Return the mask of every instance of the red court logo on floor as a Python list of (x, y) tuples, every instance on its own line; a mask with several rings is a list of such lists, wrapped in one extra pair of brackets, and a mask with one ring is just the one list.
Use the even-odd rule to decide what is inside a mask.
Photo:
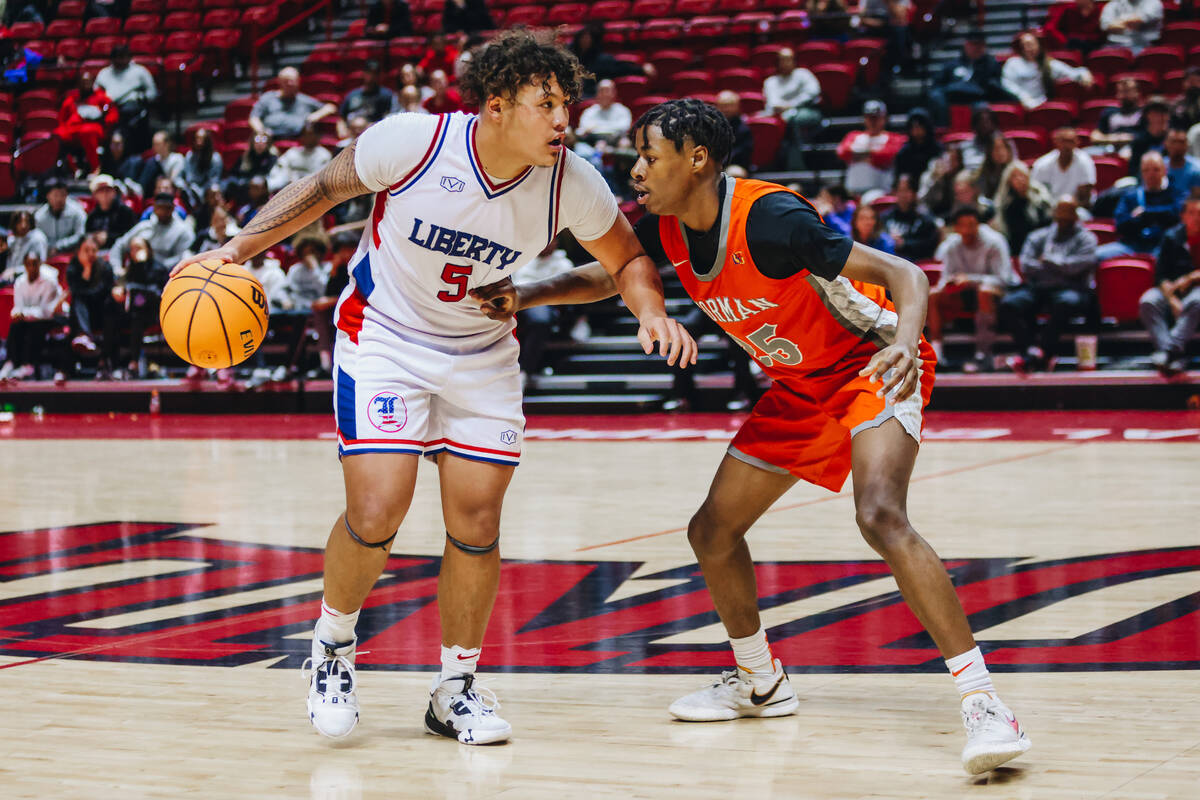
[[(323, 558), (321, 549), (257, 545), (189, 535), (202, 525), (131, 522), (106, 523), (0, 533), (0, 654), (12, 660), (1, 669), (41, 658), (66, 657), (97, 660), (229, 666), (256, 663), (295, 668), (309, 655), (308, 633), (319, 610)], [(993, 671), (1200, 669), (1200, 593), (1154, 592), (1154, 580), (1200, 570), (1200, 547), (1180, 547), (1031, 562), (1021, 557), (954, 560), (946, 563)], [(643, 576), (638, 561), (506, 561), (482, 662), (487, 670), (629, 673), (710, 672), (731, 662), (701, 576), (695, 564)], [(771, 613), (773, 650), (793, 672), (943, 672), (944, 665), (934, 645), (902, 601), (882, 561), (764, 562), (756, 566), (762, 608), (795, 611)], [(436, 600), (438, 558), (393, 555), (359, 622), (360, 666), (370, 669), (427, 670), (436, 663), (439, 634)], [(1100, 591), (1122, 593), (1109, 620), (1087, 613), (1085, 629), (1064, 603), (1088, 603)], [(1008, 638), (1031, 613), (1044, 615), (1032, 629), (1058, 631), (1057, 638)], [(1130, 597), (1169, 596), (1167, 601), (1148, 601), (1130, 609)], [(1121, 588), (1138, 580), (1145, 590)]]

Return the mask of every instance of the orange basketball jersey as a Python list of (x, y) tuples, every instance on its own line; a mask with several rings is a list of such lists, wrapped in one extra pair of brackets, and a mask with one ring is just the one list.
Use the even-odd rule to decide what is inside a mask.
[(792, 191), (776, 184), (727, 177), (717, 255), (711, 270), (699, 273), (692, 265), (682, 224), (677, 217), (659, 217), (659, 232), (663, 247), (686, 289), (697, 305), (757, 360), (771, 377), (786, 384), (814, 373), (827, 371), (841, 363), (845, 369), (894, 341), (897, 315), (883, 288), (840, 277), (830, 281), (805, 271), (781, 280), (762, 275), (752, 260), (746, 236), (747, 217), (754, 201), (768, 193)]

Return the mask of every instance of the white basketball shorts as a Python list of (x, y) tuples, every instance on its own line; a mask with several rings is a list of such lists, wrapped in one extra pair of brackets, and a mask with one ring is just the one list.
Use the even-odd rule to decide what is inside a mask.
[(339, 329), (335, 346), (334, 403), (340, 457), (361, 453), (400, 453), (431, 456), (444, 452), (479, 461), (515, 465), (519, 462), (525, 424), (518, 366), (519, 343), (509, 334), (481, 351), (464, 354), (448, 354), (403, 339), (379, 323), (366, 318), (355, 340)]

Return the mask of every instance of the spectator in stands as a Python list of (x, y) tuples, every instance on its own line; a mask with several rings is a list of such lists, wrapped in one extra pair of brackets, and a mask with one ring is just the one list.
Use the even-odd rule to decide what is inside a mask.
[(940, 233), (936, 220), (919, 209), (913, 179), (907, 175), (900, 175), (894, 190), (896, 205), (881, 216), (883, 228), (893, 240), (896, 255), (914, 262), (933, 258), (936, 249), (940, 241)]
[(870, 192), (885, 192), (891, 189), (893, 162), (904, 141), (902, 136), (886, 130), (887, 112), (885, 104), (878, 100), (868, 100), (864, 105), (864, 130), (847, 132), (837, 149), (838, 156), (848, 165), (844, 182), (849, 193), (860, 195)]
[(578, 139), (590, 145), (603, 141), (614, 145), (627, 136), (633, 121), (630, 110), (618, 100), (616, 87), (612, 80), (605, 79), (598, 82), (596, 88), (595, 102), (582, 111), (575, 133)]
[[(155, 194), (162, 193), (170, 194), (173, 198), (174, 213), (176, 217), (187, 224), (194, 230), (195, 222), (179, 195), (175, 184), (165, 176), (161, 176), (156, 180), (150, 196), (152, 199)], [(153, 203), (149, 203), (144, 209), (138, 220), (139, 222), (149, 220), (153, 217)]]
[(943, 126), (949, 124), (949, 104), (972, 104), (1009, 98), (1001, 84), (1001, 69), (996, 59), (986, 52), (986, 36), (980, 31), (968, 32), (961, 56), (942, 67), (929, 93), (929, 104), (937, 124)]
[[(345, 124), (346, 132), (346, 136), (340, 139), (337, 143), (337, 147), (339, 152), (357, 139), (371, 124), (370, 120), (366, 116), (357, 114), (350, 117)], [(420, 113), (426, 113), (422, 108)]]
[[(66, 268), (66, 281), (71, 297), (70, 311), (72, 348), (81, 355), (95, 355), (99, 350), (95, 342), (98, 332), (103, 330), (106, 316), (111, 302), (111, 295), (114, 284), (114, 274), (110, 263), (100, 255), (99, 251), (103, 244), (99, 239), (99, 233), (89, 233), (82, 242)], [(105, 341), (106, 351), (110, 343)]]
[(323, 260), (329, 251), (329, 239), (324, 233), (316, 234), (302, 234), (296, 239), (295, 250), (298, 260), (287, 272), (284, 296), (281, 301), (281, 310), (277, 316), (282, 326), (287, 328), (290, 334), (288, 346), (288, 364), (278, 366), (271, 376), (273, 381), (283, 381), (297, 374), (304, 353), (308, 320), (313, 310), (313, 304), (323, 296), (329, 270)]
[[(45, 24), (47, 17), (53, 17), (49, 7), (50, 3), (45, 0), (18, 0), (7, 3), (2, 12), (2, 20), (5, 25), (10, 25), (16, 22), (39, 22)], [(24, 268), (18, 265), (19, 270)]]
[(404, 0), (374, 0), (368, 9), (366, 20), (365, 33), (370, 37), (386, 39), (409, 36), (413, 34), (410, 5)]
[(1054, 131), (1053, 138), (1055, 149), (1038, 158), (1035, 162), (1031, 174), (1032, 178), (1046, 187), (1052, 197), (1073, 196), (1080, 206), (1090, 207), (1092, 192), (1096, 183), (1096, 168), (1091, 156), (1078, 147), (1078, 135), (1073, 127), (1064, 127)]
[[(145, 329), (157, 323), (161, 293), (169, 275), (169, 269), (178, 259), (154, 250), (150, 242), (140, 235), (133, 235), (120, 253), (121, 267), (112, 294), (115, 312), (106, 316), (104, 336), (107, 342), (112, 342), (111, 356), (114, 363), (119, 363), (120, 353), (117, 333), (123, 325), (128, 325), (130, 333), (126, 370), (114, 370), (113, 377), (117, 379), (141, 377), (143, 373), (142, 358)], [(170, 212), (170, 204), (163, 205), (166, 218), (177, 224)], [(155, 197), (157, 214), (159, 206), (159, 198)], [(117, 258), (117, 247), (110, 257)]]
[(119, 125), (133, 144), (132, 149), (139, 151), (148, 148), (150, 139), (149, 111), (157, 98), (157, 89), (152, 75), (145, 67), (132, 61), (128, 45), (122, 44), (112, 48), (111, 63), (98, 72), (95, 82), (109, 96), (119, 109)]
[(1007, 237), (1011, 251), (1019, 253), (1030, 233), (1049, 224), (1054, 204), (1053, 197), (1043, 185), (1031, 179), (1029, 169), (1023, 162), (1013, 161), (1004, 173), (1001, 185), (994, 199), (996, 214), (992, 224), (1001, 234)]
[(175, 215), (175, 195), (167, 192), (159, 192), (154, 195), (151, 218), (139, 222), (124, 235), (114, 243), (109, 256), (114, 265), (124, 265), (127, 261), (128, 252), (135, 239), (144, 240), (149, 246), (153, 257), (157, 259), (160, 267), (167, 270), (174, 267), (188, 251), (195, 238), (195, 232), (189, 225)]
[(978, 210), (972, 207), (957, 208), (951, 218), (954, 230), (939, 247), (936, 257), (944, 265), (940, 282), (930, 292), (927, 323), (930, 341), (939, 363), (945, 363), (943, 348), (944, 324), (964, 312), (974, 312), (975, 323), (976, 349), (974, 360), (962, 365), (966, 371), (989, 370), (992, 365), (992, 352), (995, 338), (996, 306), (1008, 287), (1018, 282), (1013, 271), (1008, 243), (1001, 234), (982, 224)]
[(152, 154), (144, 164), (140, 181), (144, 198), (154, 194), (157, 180), (160, 176), (165, 176), (177, 187), (181, 181), (185, 162), (184, 155), (174, 151), (174, 142), (172, 136), (164, 130), (156, 132), (152, 138)]
[(1136, 79), (1127, 77), (1117, 80), (1115, 87), (1115, 95), (1119, 107), (1104, 109), (1099, 116), (1096, 128), (1092, 133), (1090, 138), (1093, 145), (1110, 145), (1121, 146), (1131, 143), (1134, 137), (1141, 129), (1143, 114), (1143, 105), (1140, 89)]
[(279, 90), (264, 92), (254, 106), (248, 121), (252, 129), (258, 133), (268, 132), (276, 139), (297, 137), (306, 124), (314, 123), (326, 116), (337, 112), (337, 107), (331, 103), (323, 103), (308, 95), (300, 92), (300, 74), (294, 67), (286, 67), (278, 73)]
[(1057, 59), (1049, 58), (1037, 36), (1027, 31), (1018, 35), (1013, 44), (1014, 55), (1005, 62), (1002, 71), (1002, 85), (1010, 94), (1014, 95), (1025, 108), (1035, 108), (1046, 102), (1054, 93), (1056, 80), (1066, 79), (1088, 88), (1095, 82), (1091, 73), (1086, 67), (1073, 67)]
[[(998, 311), (1001, 321), (1013, 336), (1017, 354), (1007, 361), (1013, 370), (1052, 368), (1060, 332), (1073, 317), (1086, 316), (1092, 304), (1091, 284), (1096, 266), (1097, 236), (1079, 223), (1077, 203), (1072, 196), (1063, 195), (1053, 209), (1053, 224), (1034, 231), (1027, 237), (1019, 255), (1023, 283), (1009, 290), (1001, 300)], [(1038, 317), (1046, 313), (1048, 317), (1038, 336)]]
[(1188, 154), (1187, 130), (1178, 123), (1172, 122), (1164, 142), (1164, 153), (1169, 183), (1179, 196), (1181, 203), (1194, 196), (1200, 196), (1200, 161)]
[(754, 145), (752, 131), (741, 111), (741, 98), (735, 91), (723, 90), (717, 94), (716, 105), (733, 130), (733, 143), (729, 159), (729, 166), (736, 169), (741, 174), (733, 174), (733, 177), (745, 177), (752, 168), (752, 160)]
[(807, 0), (806, 6), (808, 14), (809, 27), (808, 32), (810, 39), (831, 39), (845, 42), (850, 29), (850, 15), (843, 0)]
[(416, 86), (409, 85), (401, 88), (398, 97), (399, 111), (407, 113), (416, 113), (425, 114), (430, 113), (423, 107), (420, 89)]
[(14, 284), (13, 304), (8, 338), (6, 344), (7, 360), (0, 369), (0, 380), (8, 379), (23, 380), (36, 376), (43, 363), (42, 354), (50, 332), (55, 325), (63, 322), (60, 316), (66, 295), (59, 283), (57, 270), (43, 263), (35, 252), (27, 251), (24, 256), (22, 272)]
[(36, 227), (44, 233), (49, 243), (48, 256), (52, 257), (60, 253), (72, 253), (84, 236), (86, 224), (86, 213), (80, 203), (69, 196), (66, 183), (60, 179), (50, 182), (45, 196), (46, 202), (36, 210), (34, 217)]
[(1172, 107), (1170, 115), (1172, 120), (1188, 130), (1200, 123), (1200, 66), (1192, 65), (1185, 70), (1183, 82), (1183, 93)]
[(265, 178), (269, 174), (279, 158), (279, 153), (268, 133), (253, 133), (246, 149), (242, 156), (234, 165), (225, 189), (226, 194), (242, 198), (250, 180), (256, 176)]
[(429, 112), (433, 114), (452, 113), (458, 111), (462, 111), (465, 107), (458, 91), (450, 86), (446, 73), (442, 70), (436, 70), (430, 76), (430, 86), (433, 90), (433, 94), (423, 102), (423, 107)]
[(255, 215), (270, 199), (270, 192), (266, 177), (261, 175), (255, 175), (248, 182), (246, 186), (246, 203), (237, 210), (237, 221), (243, 228), (248, 225)]
[(1083, 51), (1085, 55), (1104, 45), (1104, 36), (1100, 23), (1102, 10), (1096, 0), (1073, 0), (1069, 2), (1061, 2), (1050, 9), (1042, 28), (1043, 34), (1053, 48)]
[(125, 135), (119, 130), (114, 130), (110, 135), (100, 153), (100, 172), (113, 178), (122, 193), (140, 197), (142, 192), (141, 178), (145, 163), (139, 154), (129, 152)]
[(1003, 133), (998, 131), (993, 136), (983, 162), (979, 167), (971, 173), (980, 194), (985, 197), (994, 198), (1001, 186), (1003, 178), (1007, 169), (1016, 159), (1015, 149), (1010, 141)]
[(228, 211), (229, 205), (219, 184), (214, 183), (205, 190), (201, 201), (194, 206), (193, 219), (193, 230), (201, 231), (210, 225), (213, 213), (219, 208)]
[(131, 3), (130, 0), (89, 0), (86, 15), (89, 19), (96, 17), (109, 17), (122, 19), (128, 15)]
[(6, 241), (6, 254), (7, 258), (3, 272), (0, 276), (0, 285), (11, 285), (23, 273), (26, 253), (33, 252), (37, 257), (39, 264), (49, 257), (49, 241), (45, 233), (36, 227), (34, 215), (25, 209), (14, 213), (11, 223), (11, 232)]
[(934, 216), (943, 219), (947, 218), (954, 207), (955, 182), (960, 174), (964, 173), (961, 147), (952, 145), (939, 157), (931, 162), (929, 168), (922, 174), (918, 186), (918, 199)]
[(457, 32), (472, 33), (480, 31), (494, 30), (496, 26), (483, 0), (446, 0), (443, 12), (443, 29), (449, 32)]
[(1200, 322), (1200, 199), (1192, 198), (1184, 206), (1181, 223), (1167, 232), (1163, 238), (1155, 270), (1156, 285), (1144, 293), (1140, 299), (1141, 320), (1153, 339), (1155, 350), (1151, 357), (1152, 364), (1166, 377), (1186, 370), (1186, 348)]
[(805, 165), (803, 151), (814, 130), (820, 125), (822, 118), (820, 110), (821, 90), (819, 82), (810, 70), (796, 66), (794, 51), (785, 47), (778, 52), (776, 72), (764, 79), (763, 90), (765, 109), (768, 114), (782, 118), (787, 126), (785, 136), (780, 149), (780, 161), (782, 166), (788, 169), (803, 169)]
[(1101, 13), (1100, 26), (1107, 35), (1109, 44), (1118, 47), (1126, 47), (1132, 50), (1135, 55), (1145, 48), (1157, 42), (1161, 35), (1164, 12), (1163, 6), (1160, 0), (1109, 0)]
[(832, 183), (824, 185), (813, 202), (825, 223), (847, 236), (852, 236), (851, 220), (857, 206), (844, 185), (836, 183)]
[[(575, 312), (571, 306), (546, 306), (528, 307), (517, 312), (518, 323), (521, 330), (519, 361), (522, 389), (536, 384), (537, 377), (542, 373), (546, 346), (563, 318)], [(548, 279), (573, 269), (574, 265), (556, 238), (549, 243), (520, 273), (519, 283), (530, 283)]]
[(589, 97), (593, 95), (597, 81), (631, 75), (645, 75), (652, 78), (657, 74), (652, 64), (646, 63), (641, 65), (615, 58), (604, 49), (604, 25), (602, 21), (590, 21), (576, 33), (569, 47), (587, 71), (595, 77), (584, 80), (583, 95)]
[[(395, 93), (380, 84), (381, 70), (379, 62), (371, 60), (365, 63), (362, 72), (363, 85), (348, 92), (339, 108), (341, 120), (347, 120), (356, 115), (365, 116), (370, 122), (376, 122), (400, 109)], [(339, 121), (338, 136), (345, 139), (350, 133), (346, 123)]]
[(95, 237), (96, 244), (104, 248), (122, 236), (135, 224), (135, 215), (131, 208), (121, 201), (116, 183), (110, 175), (100, 174), (91, 180), (89, 185), (94, 201), (93, 210), (87, 215), (84, 232)]
[(1134, 136), (1130, 148), (1130, 174), (1136, 176), (1143, 155), (1150, 151), (1163, 152), (1170, 123), (1169, 106), (1161, 97), (1153, 97), (1148, 100), (1143, 113), (1142, 127)]
[(895, 242), (882, 225), (878, 214), (875, 208), (869, 204), (863, 203), (857, 206), (851, 220), (852, 240), (891, 255), (895, 255)]
[(186, 157), (182, 177), (182, 188), (187, 204), (195, 207), (201, 200), (208, 187), (219, 183), (224, 170), (223, 158), (215, 149), (212, 132), (206, 128), (198, 128), (193, 135), (192, 148)]
[(954, 207), (970, 207), (976, 210), (982, 221), (986, 224), (991, 222), (995, 215), (995, 205), (992, 199), (981, 194), (977, 183), (972, 174), (964, 170), (957, 174), (953, 182), (953, 199)]
[(417, 66), (418, 72), (432, 79), (434, 73), (440, 71), (447, 77), (454, 74), (455, 63), (460, 51), (444, 32), (439, 31), (430, 35), (426, 49)]
[(859, 7), (859, 34), (874, 37), (880, 31), (887, 42), (884, 63), (886, 67), (896, 70), (910, 63), (912, 58), (912, 38), (910, 30), (910, 21), (915, 8), (910, 0), (863, 0)]
[(93, 73), (85, 70), (79, 75), (77, 88), (67, 93), (64, 97), (58, 118), (58, 125), (54, 132), (66, 145), (76, 148), (81, 152), (91, 174), (96, 174), (99, 169), (99, 146), (108, 131), (115, 126), (119, 118), (119, 111), (116, 105), (104, 90), (96, 85)]
[(1121, 196), (1114, 216), (1119, 237), (1117, 241), (1101, 245), (1096, 255), (1100, 261), (1141, 253), (1155, 253), (1166, 231), (1179, 223), (1181, 204), (1179, 197), (1167, 180), (1165, 163), (1160, 153), (1151, 150), (1141, 158), (1142, 184), (1127, 188)]
[(283, 310), (283, 303), (287, 299), (286, 276), (278, 260), (267, 255), (268, 251), (264, 250), (252, 258), (246, 265), (247, 270), (257, 279), (263, 287), (269, 311), (273, 313)]
[(414, 64), (406, 63), (401, 66), (399, 73), (399, 87), (401, 91), (408, 87), (413, 87), (418, 91), (422, 102), (433, 95), (433, 91), (428, 85), (423, 83), (419, 72)]
[(288, 185), (309, 175), (313, 175), (332, 160), (332, 154), (320, 144), (320, 139), (315, 126), (307, 123), (299, 134), (299, 146), (288, 149), (280, 156), (268, 178), (268, 186), (273, 193)]
[(204, 252), (219, 248), (239, 232), (240, 228), (223, 205), (216, 205), (208, 216), (208, 222), (197, 234), (191, 248), (192, 252)]
[(917, 107), (911, 110), (906, 124), (907, 128), (908, 138), (897, 154), (894, 163), (895, 181), (906, 176), (915, 187), (931, 162), (942, 155), (942, 147), (936, 136), (936, 132), (929, 112), (925, 108)]
[(977, 103), (972, 110), (971, 122), (973, 137), (962, 147), (962, 159), (965, 168), (969, 170), (978, 169), (983, 163), (994, 144), (994, 136), (999, 128), (995, 115), (988, 103)]
[(332, 237), (333, 252), (330, 262), (330, 268), (322, 296), (312, 303), (313, 313), (310, 320), (318, 338), (319, 371), (308, 374), (310, 378), (331, 377), (334, 324), (332, 312), (349, 281), (349, 263), (357, 250), (359, 237), (349, 232), (343, 232)]

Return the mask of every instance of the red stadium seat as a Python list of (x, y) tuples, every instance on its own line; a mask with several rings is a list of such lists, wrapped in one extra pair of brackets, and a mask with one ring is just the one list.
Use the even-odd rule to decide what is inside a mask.
[[(17, 194), (17, 188), (13, 172), (12, 157), (6, 152), (0, 154), (0, 200), (6, 201), (12, 199)], [(11, 302), (7, 308), (11, 313)], [(10, 301), (12, 296), (8, 295)]]
[(635, 19), (654, 19), (671, 16), (673, 5), (673, 0), (633, 0), (629, 13), (629, 16)]
[(222, 129), (225, 143), (230, 146), (246, 146), (249, 141), (252, 134), (253, 130), (247, 120), (244, 119), (232, 122), (227, 122)]
[(774, 29), (777, 37), (789, 34), (795, 34), (799, 35), (806, 34), (809, 23), (806, 10), (800, 9), (788, 9), (780, 13), (777, 17)]
[(588, 18), (592, 20), (615, 20), (628, 18), (630, 10), (630, 3), (626, 0), (602, 0), (591, 6), (590, 14)]
[(1099, 244), (1105, 244), (1113, 242), (1118, 239), (1118, 233), (1114, 223), (1110, 220), (1092, 220), (1084, 223), (1084, 227), (1088, 230), (1092, 231), (1097, 237)]
[(162, 51), (163, 47), (163, 35), (156, 33), (142, 33), (130, 37), (128, 43), (130, 50), (133, 55), (156, 55)]
[(227, 129), (229, 124), (248, 120), (253, 107), (258, 98), (254, 96), (236, 98), (225, 106), (224, 117), (226, 124)]
[(1144, 96), (1157, 92), (1160, 77), (1158, 74), (1148, 71), (1134, 71), (1132, 72), (1127, 72), (1112, 76), (1112, 82), (1124, 79), (1134, 79), (1138, 84), (1139, 90)]
[(88, 49), (88, 55), (92, 57), (104, 59), (109, 57), (114, 48), (127, 43), (124, 36), (116, 35), (114, 36), (99, 36), (92, 39)]
[(749, 35), (754, 37), (763, 36), (770, 33), (774, 25), (775, 15), (769, 12), (754, 11), (756, 12), (745, 12), (735, 15), (729, 22), (726, 32), (729, 36), (742, 37)]
[(1048, 57), (1062, 62), (1075, 67), (1083, 66), (1083, 60), (1082, 55), (1079, 51), (1073, 50), (1054, 50), (1047, 53)]
[(168, 14), (163, 18), (162, 27), (164, 31), (186, 31), (199, 32), (201, 24), (201, 17), (198, 12), (188, 11), (176, 11)]
[(161, 13), (163, 6), (162, 0), (132, 0), (130, 6), (129, 10), (131, 14), (153, 14), (157, 15)]
[(1144, 260), (1122, 258), (1105, 261), (1099, 265), (1096, 276), (1097, 293), (1102, 320), (1119, 324), (1131, 323), (1139, 320), (1139, 301), (1142, 294), (1154, 285), (1154, 267)]
[(87, 4), (86, 0), (63, 0), (59, 4), (57, 10), (57, 19), (78, 18), (82, 18), (87, 8)]
[(641, 96), (649, 93), (649, 78), (643, 75), (631, 75), (627, 76), (623, 76), (613, 79), (617, 92), (619, 98), (629, 98)]
[(554, 26), (578, 21), (586, 18), (588, 8), (586, 4), (580, 3), (555, 4), (550, 10), (545, 20), (547, 25)]
[(781, 119), (773, 117), (753, 117), (747, 120), (752, 133), (753, 147), (751, 162), (755, 169), (766, 169), (774, 164), (785, 132), (785, 126)]
[(749, 66), (759, 69), (765, 76), (774, 73), (777, 68), (779, 52), (783, 46), (775, 44), (755, 46), (750, 52)]
[(1088, 58), (1087, 66), (1094, 74), (1111, 75), (1128, 71), (1133, 68), (1133, 55), (1131, 49), (1120, 47), (1106, 47), (1095, 50)]
[(703, 55), (704, 66), (715, 73), (730, 69), (747, 67), (749, 63), (749, 48), (741, 46), (727, 46), (713, 48), (706, 51)]
[(166, 0), (165, 7), (168, 12), (183, 11), (198, 11), (202, 5), (201, 0)]
[(1048, 101), (1040, 106), (1025, 111), (1025, 123), (1032, 127), (1041, 128), (1050, 133), (1059, 127), (1073, 127), (1077, 120), (1078, 114), (1075, 104), (1062, 101)]
[(38, 39), (43, 36), (44, 30), (44, 23), (33, 21), (28, 22), (17, 22), (12, 24), (8, 29), (9, 37), (16, 41), (21, 42)]
[(741, 109), (742, 113), (748, 116), (760, 115), (765, 109), (765, 99), (762, 93), (757, 91), (748, 91), (739, 93), (741, 101)]
[(1037, 158), (1048, 151), (1043, 133), (1032, 130), (1007, 130), (1005, 135), (1016, 149), (1018, 158), (1024, 160)]
[(1097, 177), (1096, 184), (1096, 191), (1101, 192), (1111, 188), (1116, 181), (1128, 175), (1128, 163), (1123, 157), (1111, 155), (1102, 155), (1092, 157), (1095, 164)]
[(822, 90), (822, 108), (826, 113), (839, 112), (845, 109), (850, 97), (850, 93), (855, 81), (855, 69), (851, 65), (838, 63), (816, 64), (811, 70), (820, 83)]
[(275, 25), (278, 18), (278, 9), (274, 6), (256, 6), (243, 10), (241, 24), (255, 32), (261, 32)]
[(81, 35), (83, 28), (83, 23), (81, 19), (77, 18), (60, 18), (53, 21), (45, 28), (44, 36), (53, 39), (58, 39), (70, 37), (77, 37)]
[(111, 36), (121, 33), (122, 20), (115, 17), (96, 17), (87, 21), (84, 26), (84, 34), (89, 37), (98, 36)]
[(746, 68), (734, 68), (721, 71), (715, 75), (715, 84), (718, 89), (735, 91), (740, 93), (761, 92), (763, 82), (757, 70)]
[(672, 93), (679, 96), (693, 96), (711, 92), (714, 86), (714, 76), (708, 71), (693, 70), (675, 73), (672, 77)]
[(925, 274), (930, 286), (935, 286), (939, 283), (944, 270), (944, 266), (941, 262), (932, 260), (918, 261), (917, 265)]
[(656, 42), (676, 40), (680, 36), (684, 24), (682, 19), (675, 18), (652, 19), (639, 26), (640, 30), (637, 37), (639, 41)]
[(59, 93), (56, 89), (42, 88), (35, 88), (24, 91), (17, 99), (16, 109), (19, 116), (24, 117), (35, 111), (49, 111), (57, 113), (61, 106)]
[(695, 60), (694, 54), (687, 50), (661, 50), (647, 54), (647, 60), (654, 65), (659, 74), (669, 82), (670, 74), (678, 71), (692, 68)]
[[(90, 42), (87, 38), (68, 38), (59, 40), (57, 44), (57, 52), (64, 57), (74, 61), (80, 58), (87, 52)], [(39, 74), (40, 78), (45, 72), (44, 67)]]
[(132, 35), (144, 33), (156, 33), (160, 31), (161, 27), (161, 19), (158, 15), (142, 14), (129, 16), (125, 22), (123, 30), (126, 35)]
[[(240, 29), (217, 29), (205, 31), (202, 42), (202, 49), (209, 51), (217, 51), (223, 53), (235, 50), (239, 47), (242, 39), (242, 33)], [(227, 69), (220, 69), (222, 73), (230, 71)]]
[(681, 17), (687, 18), (712, 14), (717, 5), (717, 0), (678, 0), (675, 4), (674, 12)]
[(1024, 109), (1020, 104), (1004, 103), (998, 103), (991, 106), (998, 127), (1002, 130), (1018, 127), (1024, 123)]
[(535, 27), (541, 24), (546, 16), (547, 10), (544, 6), (528, 5), (522, 5), (511, 9), (506, 15), (506, 24), (510, 27), (522, 25), (529, 27)]
[(1159, 91), (1163, 94), (1169, 97), (1175, 97), (1183, 94), (1183, 88), (1184, 70), (1175, 70), (1164, 74), (1161, 79), (1159, 86)]
[(661, 103), (666, 102), (673, 98), (665, 96), (649, 95), (637, 99), (627, 104), (631, 111), (633, 119), (636, 120), (651, 108)]
[(235, 8), (226, 8), (224, 9), (213, 9), (208, 11), (204, 14), (202, 26), (206, 30), (235, 28), (239, 24), (240, 16), (240, 12)]
[(1103, 99), (1085, 101), (1081, 108), (1079, 118), (1080, 123), (1087, 127), (1094, 128), (1097, 124), (1102, 112), (1106, 109), (1111, 108), (1119, 108), (1119, 103), (1115, 100)]
[(734, 14), (758, 10), (761, 6), (759, 0), (718, 0), (717, 9), (717, 13)]
[(806, 42), (795, 49), (796, 65), (809, 67), (818, 64), (832, 63), (841, 60), (841, 47), (839, 43), (831, 41), (820, 40)]
[(1174, 45), (1165, 45), (1145, 48), (1134, 59), (1135, 70), (1151, 72), (1162, 76), (1168, 72), (1184, 69), (1184, 47)]
[(184, 31), (173, 31), (167, 35), (163, 48), (170, 54), (196, 54), (202, 46), (202, 35), (199, 31), (191, 30)]
[(1174, 45), (1184, 47), (1193, 47), (1200, 39), (1200, 22), (1186, 21), (1173, 21), (1165, 24), (1160, 41), (1162, 45)]
[(54, 170), (57, 166), (60, 148), (60, 141), (49, 132), (23, 136), (18, 148), (13, 157), (13, 166), (18, 175), (41, 175)]
[(842, 57), (848, 61), (862, 63), (862, 59), (875, 60), (880, 60), (886, 48), (886, 42), (880, 39), (864, 38), (862, 39), (853, 39), (844, 43), (842, 50)]

